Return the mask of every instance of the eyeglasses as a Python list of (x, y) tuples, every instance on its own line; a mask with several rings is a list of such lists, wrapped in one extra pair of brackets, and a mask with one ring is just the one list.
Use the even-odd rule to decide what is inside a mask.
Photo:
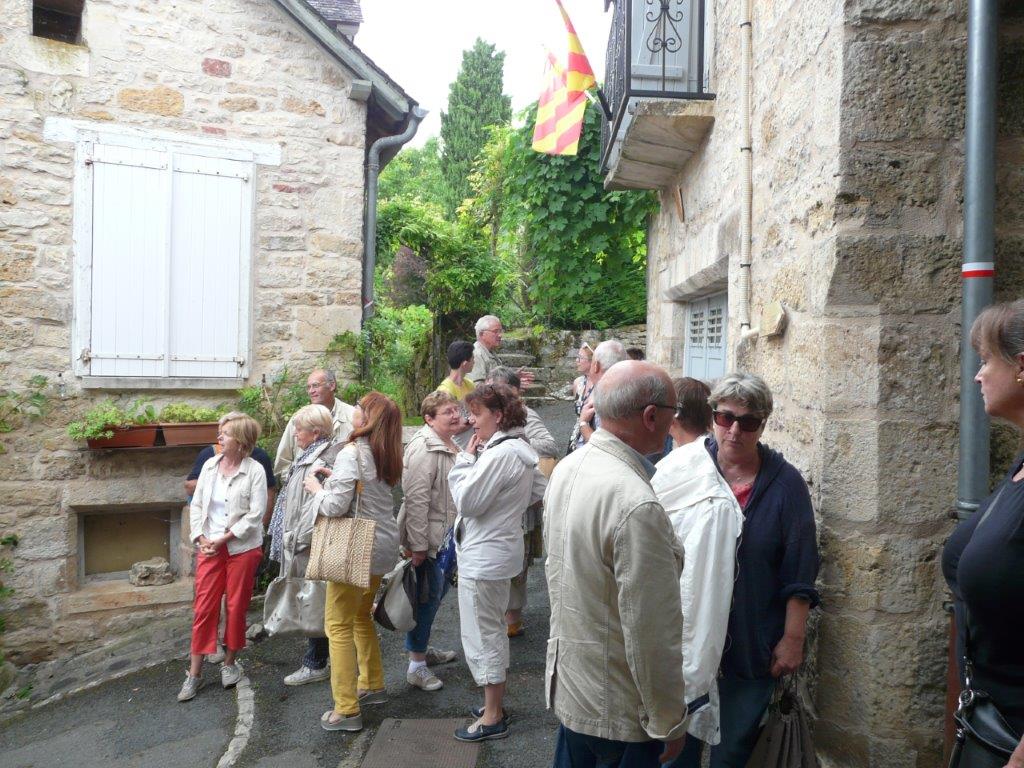
[(483, 332), (487, 333), (500, 334), (504, 331), (503, 330), (502, 328), (498, 328), (494, 329), (487, 329)]
[(322, 383), (315, 383), (307, 384), (307, 391), (314, 390), (318, 390), (327, 386), (326, 382)]
[(674, 411), (677, 409), (677, 405), (671, 405), (656, 403), (650, 402), (652, 403), (648, 403), (643, 407), (653, 406), (657, 408), (668, 409)]
[(741, 431), (750, 433), (755, 432), (761, 427), (765, 420), (764, 418), (750, 414), (738, 416), (729, 411), (725, 411), (713, 410), (713, 419), (716, 425), (727, 429), (731, 428), (734, 423), (738, 424)]

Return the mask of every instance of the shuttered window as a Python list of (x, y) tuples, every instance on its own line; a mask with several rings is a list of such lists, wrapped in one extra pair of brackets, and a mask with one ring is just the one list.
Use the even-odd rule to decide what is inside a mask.
[(725, 374), (727, 330), (727, 293), (722, 293), (691, 302), (687, 305), (687, 331), (684, 350), (684, 371), (685, 375), (711, 382)]
[(174, 148), (152, 149), (93, 143), (85, 147), (84, 178), (77, 180), (76, 217), (87, 217), (92, 226), (75, 227), (85, 241), (76, 249), (79, 273), (76, 285), (76, 338), (82, 348), (75, 351), (81, 376), (156, 379), (187, 384), (190, 379), (238, 379), (246, 376), (249, 333), (253, 166), (250, 162), (187, 153)]

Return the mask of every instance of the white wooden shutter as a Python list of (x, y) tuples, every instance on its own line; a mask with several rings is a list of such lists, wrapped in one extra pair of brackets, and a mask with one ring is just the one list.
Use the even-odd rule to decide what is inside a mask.
[(248, 163), (177, 154), (174, 158), (171, 228), (169, 362), (168, 375), (176, 377), (238, 377), (242, 371), (248, 339), (249, 273), (248, 264), (251, 230), (251, 167)]
[(707, 301), (697, 301), (689, 303), (687, 311), (686, 333), (684, 351), (684, 371), (686, 375), (696, 378), (703, 379), (706, 366), (706, 345), (705, 341)]
[(723, 293), (708, 298), (707, 342), (705, 381), (713, 381), (724, 375), (726, 359), (727, 319), (727, 294)]
[(166, 269), (170, 192), (167, 180), (167, 156), (164, 152), (96, 144), (92, 154), (92, 228), (89, 303), (89, 347), (84, 356), (87, 371), (93, 376), (163, 376), (165, 363)]

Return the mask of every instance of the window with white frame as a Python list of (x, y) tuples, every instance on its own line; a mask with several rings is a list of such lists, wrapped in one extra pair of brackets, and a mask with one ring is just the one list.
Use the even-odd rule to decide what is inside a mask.
[(722, 293), (692, 301), (687, 305), (686, 320), (686, 335), (684, 343), (684, 375), (710, 382), (724, 375), (725, 371), (727, 328), (727, 293)]
[(75, 314), (76, 371), (95, 387), (126, 378), (184, 387), (198, 382), (237, 381), (248, 374), (254, 158), (253, 154), (224, 147), (181, 145), (152, 138), (80, 136), (76, 161), (75, 228), (76, 261)]

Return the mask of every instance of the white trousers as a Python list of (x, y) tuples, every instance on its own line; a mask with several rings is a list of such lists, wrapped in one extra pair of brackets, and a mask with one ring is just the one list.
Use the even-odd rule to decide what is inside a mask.
[(466, 661), (477, 685), (504, 683), (509, 665), (509, 643), (504, 615), (509, 600), (510, 580), (474, 580), (460, 575), (458, 583), (458, 594), (462, 642)]

